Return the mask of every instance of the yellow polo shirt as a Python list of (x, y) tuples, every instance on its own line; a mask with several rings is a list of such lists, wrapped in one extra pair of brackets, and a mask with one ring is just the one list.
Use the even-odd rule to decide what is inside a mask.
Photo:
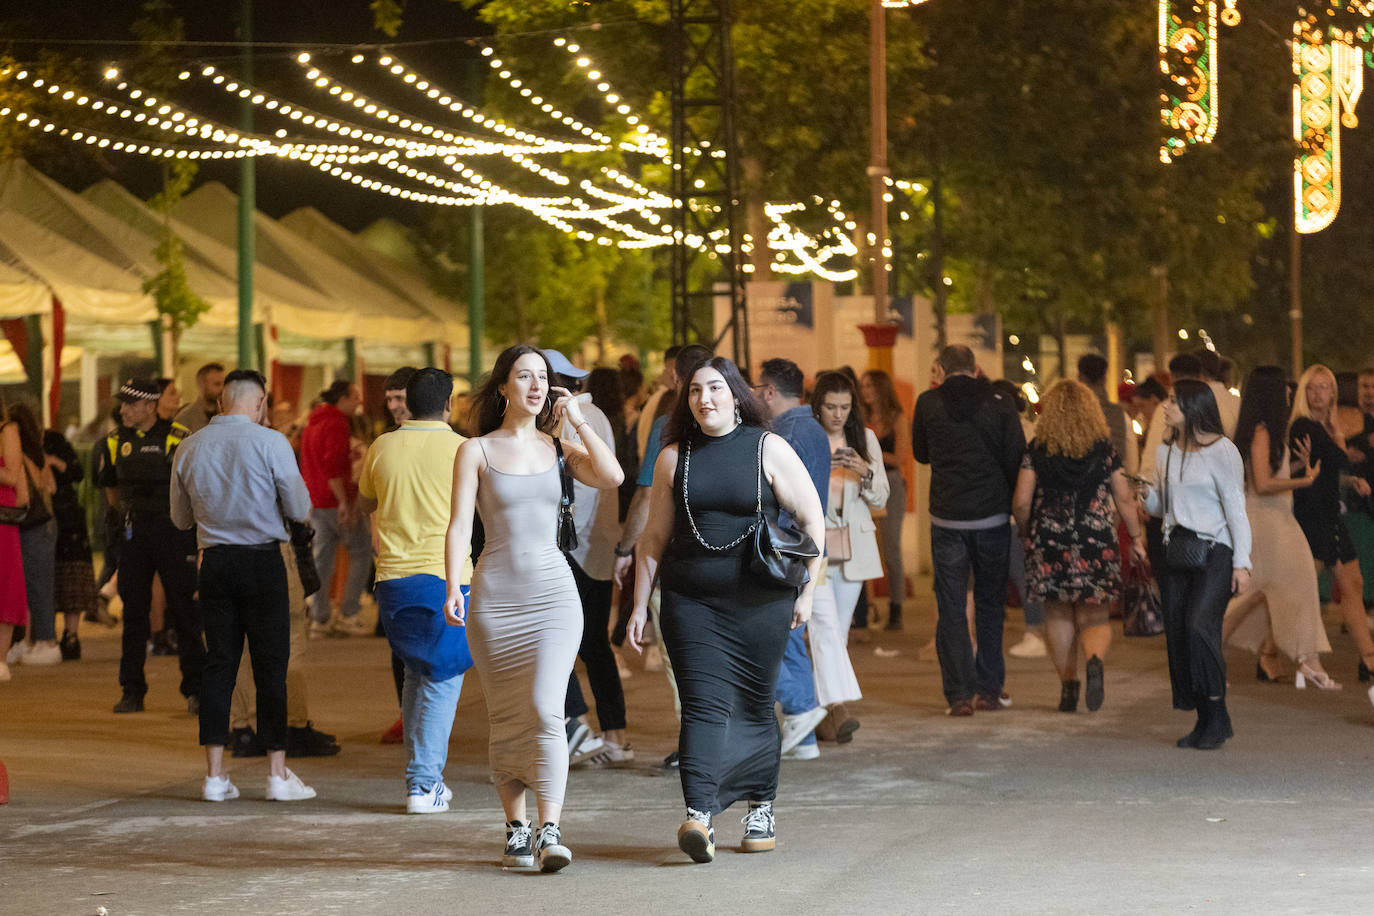
[[(368, 449), (357, 483), (360, 496), (378, 501), (374, 519), (380, 548), (375, 561), (378, 581), (424, 574), (445, 578), (445, 538), (449, 524), (453, 476), (456, 453), (465, 440), (442, 421), (405, 420), (400, 428), (377, 438)], [(465, 560), (460, 584), (470, 584), (472, 568), (470, 556)]]

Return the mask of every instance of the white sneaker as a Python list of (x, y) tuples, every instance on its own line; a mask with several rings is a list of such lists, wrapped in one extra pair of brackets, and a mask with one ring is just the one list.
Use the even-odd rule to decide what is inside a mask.
[(56, 643), (34, 643), (23, 656), (23, 664), (34, 666), (48, 666), (62, 663), (61, 650)]
[(570, 765), (578, 764), (601, 752), (607, 744), (601, 736), (592, 735), (586, 739), (579, 745), (578, 750), (570, 755)]
[(312, 620), (309, 627), (309, 638), (314, 639), (322, 638), (331, 635), (332, 629), (332, 625), (329, 621), (323, 622)]
[(798, 744), (790, 750), (783, 753), (781, 758), (791, 760), (811, 760), (818, 759), (820, 755), (819, 750), (819, 745), (816, 743)]
[(306, 800), (316, 797), (316, 793), (314, 789), (305, 785), (291, 770), (287, 769), (285, 778), (280, 778), (268, 774), (266, 798), (272, 801), (289, 801)]
[(333, 635), (354, 636), (370, 636), (374, 631), (374, 626), (367, 623), (361, 613), (352, 617), (342, 618), (334, 623), (332, 631)]
[(219, 802), (236, 799), (241, 795), (226, 775), (218, 777), (206, 777), (203, 785), (202, 794), (203, 800), (210, 802)]
[(634, 751), (628, 743), (623, 746), (602, 738), (597, 738), (601, 748), (594, 753), (579, 757), (578, 765), (593, 767), (615, 766), (633, 761), (634, 757)]
[(1043, 638), (1036, 633), (1028, 630), (1019, 642), (1007, 650), (1009, 655), (1019, 658), (1043, 658), (1047, 656), (1047, 648)]
[(22, 640), (15, 643), (9, 648), (5, 658), (5, 662), (10, 665), (22, 663), (23, 660), (30, 647), (26, 641)]
[(418, 786), (412, 787), (409, 791), (407, 798), (407, 814), (433, 814), (444, 813), (449, 810), (452, 792), (442, 781), (438, 781), (427, 791)]
[(824, 706), (817, 706), (805, 712), (797, 714), (784, 716), (782, 722), (782, 729), (781, 750), (785, 754), (796, 747), (826, 718), (828, 711)]

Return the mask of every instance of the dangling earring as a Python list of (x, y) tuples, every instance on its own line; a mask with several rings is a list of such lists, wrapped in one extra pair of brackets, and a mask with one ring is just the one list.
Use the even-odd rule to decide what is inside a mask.
[(736, 404), (735, 411), (735, 416), (736, 426), (742, 425), (742, 417), (739, 406)]
[(508, 401), (503, 395), (499, 395), (502, 400), (502, 404), (500, 412), (500, 416), (504, 417), (506, 413), (508, 406)]

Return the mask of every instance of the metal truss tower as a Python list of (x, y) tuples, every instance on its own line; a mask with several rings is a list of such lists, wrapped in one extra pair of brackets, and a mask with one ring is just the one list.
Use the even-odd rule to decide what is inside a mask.
[[(672, 326), (674, 343), (717, 343), (732, 330), (733, 359), (748, 373), (749, 348), (744, 279), (734, 95), (734, 75), (730, 0), (670, 0), (672, 194), (677, 206), (674, 212), (674, 244), (672, 250)], [(729, 294), (730, 316), (720, 335), (713, 334), (715, 296)]]

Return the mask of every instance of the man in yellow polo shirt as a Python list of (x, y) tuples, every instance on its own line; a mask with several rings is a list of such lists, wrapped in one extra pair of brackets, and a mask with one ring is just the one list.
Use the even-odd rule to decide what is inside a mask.
[[(438, 368), (419, 369), (406, 386), (406, 401), (411, 416), (396, 430), (377, 438), (366, 455), (358, 481), (361, 509), (374, 514), (377, 545), (375, 594), (389, 642), (405, 666), (402, 711), (404, 739), (409, 759), (406, 772), (408, 813), (441, 813), (448, 810), (452, 792), (443, 783), (442, 773), (464, 674), (472, 664), (464, 628), (446, 626), (442, 610), (447, 592), (445, 577), (445, 538), (449, 524), (453, 463), (463, 439), (446, 423), (453, 395), (453, 377)], [(465, 595), (471, 576), (471, 562), (466, 563), (461, 584)]]

